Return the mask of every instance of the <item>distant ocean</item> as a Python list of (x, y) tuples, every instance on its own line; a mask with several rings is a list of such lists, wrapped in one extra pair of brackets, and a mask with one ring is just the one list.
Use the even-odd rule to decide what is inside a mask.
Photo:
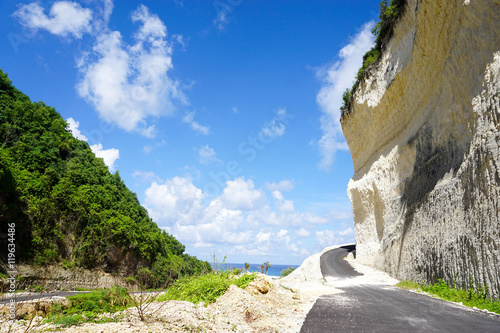
[[(289, 267), (297, 268), (300, 266), (298, 265), (276, 265), (272, 264), (272, 265), (268, 270), (267, 275), (275, 277), (280, 277), (281, 273), (281, 271)], [(232, 263), (226, 263), (227, 269), (233, 269), (240, 268), (244, 269), (244, 264)], [(251, 264), (250, 267), (249, 271), (252, 272), (260, 272), (260, 264)], [(224, 265), (221, 269), (225, 269)]]

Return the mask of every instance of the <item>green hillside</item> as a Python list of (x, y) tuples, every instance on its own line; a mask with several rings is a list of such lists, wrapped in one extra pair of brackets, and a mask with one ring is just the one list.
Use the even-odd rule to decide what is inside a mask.
[(111, 174), (102, 159), (95, 157), (87, 143), (74, 138), (68, 130), (68, 125), (56, 110), (40, 102), (33, 103), (27, 96), (14, 87), (6, 74), (0, 70), (0, 261), (7, 262), (8, 224), (15, 223), (15, 253), (16, 263), (24, 262), (36, 266), (58, 263), (68, 267), (100, 268), (108, 272), (116, 272), (126, 275), (135, 274), (140, 267), (147, 267), (158, 274), (171, 267), (182, 268), (182, 274), (195, 274), (210, 269), (208, 264), (184, 253), (185, 247), (172, 236), (158, 228), (149, 216), (145, 208), (141, 206), (135, 194), (128, 189), (117, 172)]

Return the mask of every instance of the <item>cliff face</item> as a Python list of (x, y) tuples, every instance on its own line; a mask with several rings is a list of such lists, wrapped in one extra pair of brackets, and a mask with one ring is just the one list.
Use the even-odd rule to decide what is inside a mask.
[(347, 116), (342, 119), (342, 126), (353, 160), (355, 173), (347, 189), (353, 207), (358, 260), (384, 270), (398, 278), (429, 282), (442, 278), (463, 287), (469, 287), (470, 283), (487, 285), (491, 294), (498, 297), (500, 292), (500, 18), (500, 0), (408, 0), (406, 10), (395, 27), (394, 34), (379, 62), (372, 66), (355, 93)]

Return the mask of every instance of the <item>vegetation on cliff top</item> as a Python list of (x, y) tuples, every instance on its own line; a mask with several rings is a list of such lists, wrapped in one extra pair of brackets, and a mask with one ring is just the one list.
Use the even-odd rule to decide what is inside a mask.
[[(133, 275), (142, 267), (159, 282), (162, 274), (170, 274), (173, 270), (184, 275), (195, 274), (210, 270), (210, 265), (184, 253), (185, 247), (171, 235), (160, 229), (139, 202), (135, 194), (128, 189), (117, 172), (111, 174), (102, 159), (95, 157), (88, 144), (73, 137), (68, 129), (68, 125), (56, 111), (42, 102), (31, 102), (27, 96), (15, 88), (5, 73), (0, 70), (0, 235), (8, 236), (8, 223), (15, 223), (15, 261), (35, 265), (45, 265), (63, 262), (72, 267), (101, 268), (108, 272), (120, 272)], [(6, 263), (7, 246), (5, 236), (0, 239), (0, 260)]]
[(343, 94), (343, 103), (340, 108), (341, 112), (341, 118), (344, 118), (348, 113), (352, 95), (357, 88), (367, 68), (377, 60), (393, 34), (394, 27), (398, 19), (404, 11), (406, 0), (382, 0), (379, 6), (380, 13), (379, 16), (379, 20), (371, 30), (375, 37), (375, 46), (363, 56), (363, 63), (357, 74), (353, 85), (351, 89), (346, 89)]

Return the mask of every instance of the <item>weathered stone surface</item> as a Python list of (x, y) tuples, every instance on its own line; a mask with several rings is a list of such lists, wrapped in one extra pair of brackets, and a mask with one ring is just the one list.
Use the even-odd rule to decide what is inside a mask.
[(136, 286), (130, 285), (126, 283), (125, 279), (118, 275), (114, 275), (98, 270), (91, 271), (79, 268), (69, 269), (65, 269), (59, 266), (48, 266), (36, 268), (26, 265), (18, 265), (16, 268), (20, 278), (16, 283), (16, 289), (29, 289), (38, 286), (42, 287), (45, 291), (54, 290), (74, 290), (77, 288), (91, 289), (110, 288), (116, 285), (128, 286), (128, 289), (135, 290)]
[(500, 293), (500, 43), (500, 0), (408, 0), (407, 9), (397, 25), (392, 39), (382, 56), (382, 60), (372, 67), (356, 92), (349, 113), (342, 121), (343, 130), (352, 155), (355, 173), (347, 189), (353, 208), (357, 248), (357, 260), (383, 270), (400, 279), (433, 282), (440, 278), (456, 282), (458, 286), (468, 287), (470, 283), (488, 285), (491, 294), (498, 297)]

